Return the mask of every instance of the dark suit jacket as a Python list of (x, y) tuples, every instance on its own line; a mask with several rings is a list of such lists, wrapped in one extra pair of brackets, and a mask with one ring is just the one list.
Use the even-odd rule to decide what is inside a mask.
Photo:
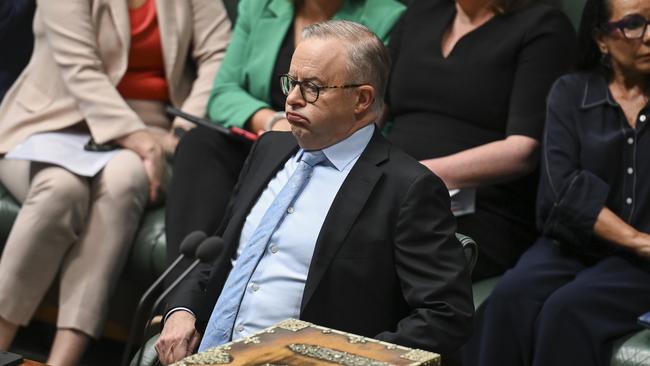
[[(462, 345), (470, 334), (473, 309), (470, 280), (461, 246), (455, 239), (455, 220), (451, 213), (447, 190), (439, 179), (415, 160), (391, 145), (377, 131), (340, 188), (325, 220), (316, 244), (302, 299), (300, 318), (316, 324), (408, 346), (445, 353), (455, 350)], [(229, 255), (211, 268), (204, 267), (183, 283), (169, 304), (169, 308), (184, 306), (193, 310), (197, 316), (197, 330), (203, 332), (231, 267), (229, 259), (236, 252), (242, 227), (249, 212), (271, 179), (298, 147), (291, 133), (270, 132), (263, 135), (254, 146), (242, 172), (227, 214), (228, 221), (218, 232), (225, 240)]]

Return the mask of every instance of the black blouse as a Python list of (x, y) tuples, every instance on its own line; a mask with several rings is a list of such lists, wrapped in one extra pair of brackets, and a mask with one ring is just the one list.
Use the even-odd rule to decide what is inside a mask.
[[(571, 24), (561, 11), (550, 6), (537, 3), (507, 14), (497, 15), (459, 40), (447, 58), (443, 57), (441, 49), (443, 34), (450, 26), (456, 14), (455, 2), (451, 0), (415, 0), (409, 8), (391, 36), (390, 46), (393, 66), (387, 97), (394, 123), (389, 135), (392, 142), (419, 160), (445, 156), (505, 138), (510, 135), (522, 135), (541, 140), (545, 117), (545, 101), (551, 85), (559, 76), (568, 71), (573, 59), (575, 44), (575, 33)], [(477, 205), (506, 217), (514, 222), (528, 222), (530, 227), (534, 228), (534, 206), (537, 178), (533, 174), (516, 181), (482, 188), (477, 191)]]
[(538, 200), (538, 223), (545, 235), (576, 247), (584, 248), (592, 254), (613, 250), (600, 240), (592, 240), (593, 228), (598, 215), (603, 207), (607, 207), (623, 220), (638, 230), (646, 233), (650, 232), (650, 129), (650, 104), (643, 108), (637, 117), (635, 129), (629, 125), (621, 108), (612, 97), (605, 79), (601, 76), (585, 74), (573, 74), (561, 78), (554, 86), (549, 97), (549, 105), (542, 160), (542, 172)]

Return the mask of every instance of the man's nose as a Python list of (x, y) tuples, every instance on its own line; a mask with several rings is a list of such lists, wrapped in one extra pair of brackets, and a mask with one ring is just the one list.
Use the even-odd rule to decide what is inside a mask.
[(304, 99), (300, 90), (300, 86), (299, 85), (295, 85), (289, 92), (287, 96), (286, 103), (291, 106), (293, 107), (297, 107), (304, 106), (306, 102)]

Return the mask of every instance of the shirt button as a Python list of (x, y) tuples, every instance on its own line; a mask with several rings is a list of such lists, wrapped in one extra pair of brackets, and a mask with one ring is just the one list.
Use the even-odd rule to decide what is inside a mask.
[(627, 205), (632, 204), (632, 198), (628, 197), (626, 200), (626, 203), (629, 204)]
[(235, 330), (238, 332), (240, 332), (240, 333), (244, 331), (244, 327), (241, 325), (237, 325), (239, 326), (236, 326)]
[(633, 171), (634, 171), (632, 167), (628, 167), (630, 168), (627, 168), (627, 173), (631, 175), (632, 173), (633, 175)]
[(289, 207), (288, 209), (287, 207), (287, 213), (290, 214), (291, 214), (295, 211), (293, 207)]
[(647, 117), (645, 117), (647, 116), (643, 114), (639, 116), (640, 123), (641, 122), (645, 122)]
[(278, 245), (271, 245), (270, 250), (273, 254), (277, 253), (279, 250), (277, 246)]
[(634, 143), (634, 139), (631, 137), (630, 137), (627, 139), (627, 143), (631, 145)]
[(259, 290), (259, 285), (255, 283), (253, 283), (252, 285), (251, 283), (251, 287), (250, 285), (252, 291), (255, 292)]

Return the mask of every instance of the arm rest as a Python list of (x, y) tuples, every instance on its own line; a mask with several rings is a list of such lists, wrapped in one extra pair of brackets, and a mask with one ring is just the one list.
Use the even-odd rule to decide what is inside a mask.
[(476, 264), (478, 257), (478, 250), (477, 243), (470, 237), (459, 233), (455, 233), (456, 237), (461, 244), (466, 258), (467, 264), (468, 269), (471, 274)]
[(142, 360), (139, 366), (153, 366), (159, 365), (157, 353), (154, 346), (160, 334), (156, 334), (147, 341), (136, 353), (133, 357), (131, 361), (130, 366), (138, 366), (136, 363), (140, 352), (144, 352), (143, 355)]

